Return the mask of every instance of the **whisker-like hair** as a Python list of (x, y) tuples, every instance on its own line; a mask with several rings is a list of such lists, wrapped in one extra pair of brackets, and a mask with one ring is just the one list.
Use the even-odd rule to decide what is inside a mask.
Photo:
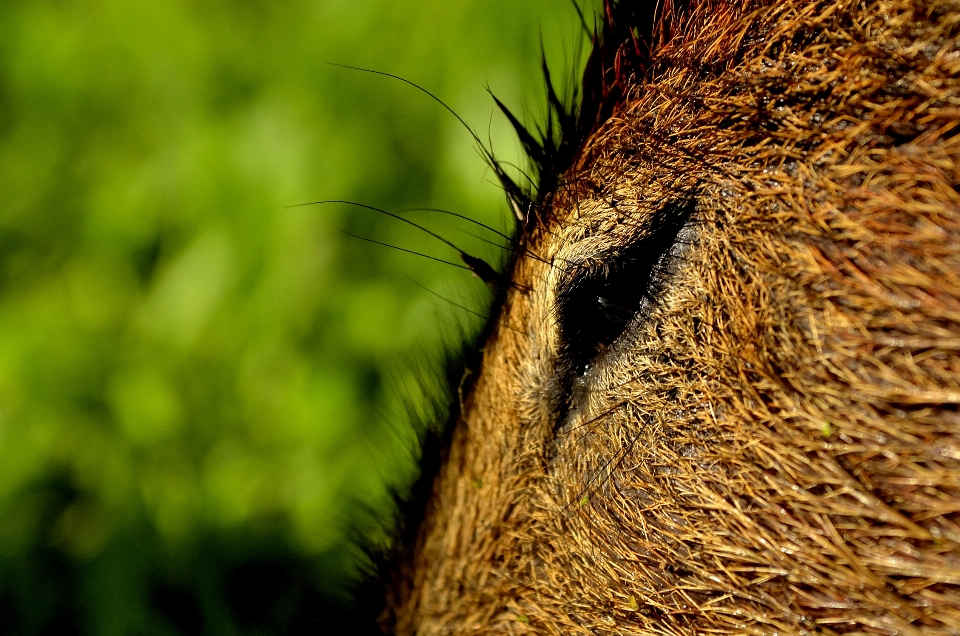
[(456, 302), (432, 290), (426, 286), (420, 283), (405, 273), (404, 275), (407, 279), (415, 285), (434, 296), (458, 308), (482, 319), (486, 320), (489, 317)]
[(379, 241), (366, 237), (354, 234), (348, 231), (340, 229), (340, 231), (348, 236), (385, 247), (421, 257), (465, 270), (472, 271), (470, 267), (456, 263), (411, 250), (402, 247)]
[[(378, 207), (347, 200), (322, 200), (293, 205), (287, 207), (298, 207), (310, 205), (319, 205), (337, 203), (349, 205), (377, 212), (410, 225), (422, 231), (457, 251), (460, 258), (468, 269), (488, 285), (492, 287), (498, 287), (501, 283), (502, 275), (482, 259), (466, 252), (449, 240), (433, 231), (409, 219)], [(440, 259), (434, 259), (444, 262)]]
[[(464, 119), (445, 102), (427, 89), (401, 76), (382, 71), (342, 64), (328, 62), (329, 65), (356, 71), (368, 73), (389, 78), (405, 83), (422, 92), (449, 112), (467, 131), (479, 148), (486, 162), (494, 172), (508, 196), (508, 200), (513, 208), (522, 207), (528, 208), (533, 204), (529, 196), (513, 180), (505, 171), (490, 149), (483, 144), (476, 132)], [(518, 215), (521, 226), (525, 219)]]
[(465, 253), (462, 249), (449, 240), (424, 226), (404, 217), (375, 206), (347, 200), (321, 200), (298, 204), (287, 207), (299, 207), (313, 205), (336, 204), (345, 204), (373, 211), (395, 219), (412, 226), (421, 231), (442, 242), (459, 253)]
[(328, 65), (387, 77), (402, 82), (411, 86), (425, 94), (455, 117), (460, 124), (465, 128), (477, 144), (483, 147), (482, 143), (473, 129), (456, 111), (437, 96), (427, 89), (404, 77), (386, 72), (343, 64), (327, 62)]
[(520, 247), (519, 249), (515, 247), (502, 245), (494, 241), (482, 237), (462, 229), (460, 231), (467, 235), (480, 241), (486, 243), (513, 254), (526, 256), (545, 264), (550, 265), (550, 262), (527, 249)]
[(583, 11), (579, 5), (576, 0), (571, 0), (571, 4), (572, 4), (577, 14), (582, 27), (584, 32), (587, 36), (591, 36), (595, 30), (589, 27), (585, 18)]
[(402, 211), (405, 212), (413, 212), (418, 211), (439, 213), (461, 219), (485, 229), (509, 241), (514, 240), (510, 236), (497, 230), (496, 229), (468, 216), (444, 209), (427, 207), (419, 207), (417, 208), (409, 208)]
[[(404, 276), (414, 284), (436, 297), (456, 307), (485, 320), (489, 320), (489, 316), (482, 314), (460, 304), (430, 289), (424, 285), (418, 282), (408, 275), (404, 274)], [(521, 330), (499, 321), (498, 325), (518, 333), (523, 333)]]
[(456, 228), (456, 231), (482, 242), (493, 246), (505, 251), (511, 251), (516, 253), (516, 250), (508, 246), (503, 245), (496, 241), (482, 237), (477, 234), (461, 228)]
[[(537, 181), (525, 170), (517, 164), (511, 161), (503, 160), (499, 160), (500, 165), (501, 165), (510, 167), (514, 169), (522, 176), (527, 180), (532, 187), (536, 187)], [(488, 93), (490, 90), (488, 87)], [(497, 99), (494, 97), (495, 101)], [(490, 94), (492, 95), (492, 91)]]

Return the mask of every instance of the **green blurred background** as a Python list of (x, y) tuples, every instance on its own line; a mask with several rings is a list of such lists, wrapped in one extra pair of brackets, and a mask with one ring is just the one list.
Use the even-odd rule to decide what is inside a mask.
[[(369, 520), (388, 511), (390, 488), (403, 490), (415, 476), (416, 437), (408, 421), (444, 411), (435, 380), (443, 354), (478, 330), (481, 320), (438, 299), (410, 280), (482, 313), (491, 294), (466, 272), (349, 238), (341, 229), (448, 259), (457, 254), (406, 225), (343, 205), (289, 207), (317, 199), (349, 199), (398, 211), (423, 205), (449, 208), (505, 231), (512, 226), (501, 192), (467, 132), (437, 104), (401, 82), (331, 66), (328, 61), (400, 74), (444, 98), (504, 160), (523, 164), (515, 138), (485, 92), (485, 84), (528, 121), (543, 119), (539, 37), (558, 71), (570, 70), (584, 36), (569, 0), (287, 0), (46, 0), (0, 2), (0, 634), (253, 634), (336, 633), (331, 617), (349, 610), (349, 588), (362, 562), (352, 546), (359, 534), (379, 532)], [(483, 230), (434, 213), (409, 214), (490, 261), (502, 260), (503, 251), (477, 238)]]

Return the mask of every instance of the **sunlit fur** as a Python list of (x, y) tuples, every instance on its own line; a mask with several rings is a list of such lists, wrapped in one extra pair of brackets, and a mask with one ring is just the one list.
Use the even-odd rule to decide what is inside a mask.
[[(672, 15), (647, 68), (587, 142), (518, 240), (524, 252), (513, 265), (511, 286), (441, 468), (410, 561), (396, 574), (383, 624), (401, 634), (581, 634), (826, 633), (946, 634), (960, 631), (960, 197), (960, 4), (936, 0), (782, 1), (757, 4), (704, 2)], [(557, 299), (566, 276), (599, 253), (614, 253), (642, 237), (654, 212), (688, 197), (695, 200), (694, 224), (680, 262), (651, 305), (571, 388), (562, 387)]]

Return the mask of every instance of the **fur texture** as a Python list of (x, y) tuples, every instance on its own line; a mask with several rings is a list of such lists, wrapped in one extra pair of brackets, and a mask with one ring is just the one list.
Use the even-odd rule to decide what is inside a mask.
[[(960, 630), (960, 263), (960, 4), (938, 0), (783, 0), (748, 4), (707, 1), (681, 9), (668, 6), (647, 40), (651, 50), (635, 75), (618, 77), (624, 88), (547, 196), (542, 197), (523, 233), (508, 293), (439, 473), (412, 551), (395, 575), (383, 624), (398, 634), (606, 634), (799, 633), (957, 634)], [(657, 231), (651, 220), (680, 201), (694, 201), (693, 221), (681, 235), (675, 263), (659, 275), (658, 292), (572, 382), (564, 383), (561, 298), (579, 271), (610, 261)]]

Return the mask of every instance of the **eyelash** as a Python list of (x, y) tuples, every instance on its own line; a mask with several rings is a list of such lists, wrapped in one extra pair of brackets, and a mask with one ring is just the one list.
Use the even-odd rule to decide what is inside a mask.
[(594, 361), (613, 345), (636, 319), (649, 313), (678, 264), (685, 249), (696, 206), (695, 199), (687, 198), (667, 204), (654, 213), (636, 240), (617, 252), (603, 255), (591, 265), (580, 265), (569, 274), (559, 293), (556, 309), (561, 342), (557, 373), (564, 392), (568, 397), (574, 381), (586, 373)]

